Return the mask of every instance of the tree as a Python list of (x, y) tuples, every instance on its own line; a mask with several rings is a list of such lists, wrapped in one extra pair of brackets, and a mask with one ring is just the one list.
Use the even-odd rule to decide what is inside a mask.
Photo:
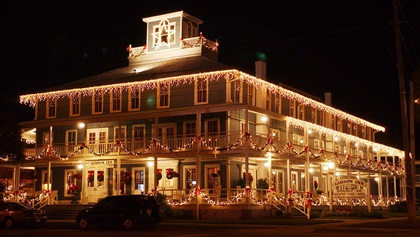
[(20, 127), (14, 115), (5, 113), (0, 115), (0, 156), (5, 157), (7, 156), (12, 158), (16, 161), (21, 161), (24, 157), (23, 151), (24, 149), (24, 144), (21, 140)]

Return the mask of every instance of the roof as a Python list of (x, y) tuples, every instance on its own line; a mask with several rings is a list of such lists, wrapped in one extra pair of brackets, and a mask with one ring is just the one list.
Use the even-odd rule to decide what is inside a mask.
[(199, 73), (203, 73), (224, 70), (229, 70), (233, 68), (202, 56), (179, 58), (161, 61), (156, 61), (139, 64), (116, 69), (102, 73), (79, 80), (73, 81), (56, 87), (50, 88), (40, 91), (41, 92), (48, 92), (52, 91), (73, 89), (109, 85), (120, 83), (136, 82), (141, 81), (179, 76)]

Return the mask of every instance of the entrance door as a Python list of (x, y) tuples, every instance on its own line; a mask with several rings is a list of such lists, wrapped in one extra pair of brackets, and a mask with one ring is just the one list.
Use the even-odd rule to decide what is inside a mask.
[(99, 168), (92, 168), (88, 169), (87, 174), (88, 178), (87, 187), (87, 194), (88, 202), (90, 203), (94, 203), (98, 202), (99, 199), (104, 198), (107, 196), (108, 192), (108, 186), (106, 180), (108, 180), (108, 174), (107, 169), (101, 168), (97, 167)]
[(135, 194), (142, 194), (146, 193), (145, 173), (145, 168), (143, 167), (139, 168), (134, 168), (133, 171), (133, 175), (134, 181), (132, 187), (132, 192)]
[(196, 166), (186, 166), (185, 165), (183, 174), (184, 184), (182, 188), (185, 189), (186, 189), (186, 193), (189, 194), (193, 192), (196, 187), (197, 174), (196, 171)]

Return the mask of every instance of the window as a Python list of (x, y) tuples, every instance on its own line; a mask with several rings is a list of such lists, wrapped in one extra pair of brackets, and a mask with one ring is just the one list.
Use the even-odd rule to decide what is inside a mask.
[(142, 194), (146, 193), (145, 180), (145, 168), (140, 168), (142, 169), (136, 169), (132, 170), (134, 171), (134, 193), (137, 194)]
[[(48, 132), (43, 132), (43, 140), (42, 144), (44, 148), (45, 147), (53, 143), (52, 142), (51, 140), (50, 142), (50, 133)], [(52, 136), (51, 139), (52, 141)]]
[(81, 99), (81, 97), (80, 93), (73, 93), (70, 98), (70, 116), (76, 116), (80, 115)]
[(168, 82), (162, 82), (164, 83), (159, 83), (158, 88), (158, 96), (157, 94), (158, 100), (158, 108), (168, 108), (169, 106), (170, 87), (170, 86)]
[(50, 172), (50, 179), (49, 179), (50, 181), (48, 182), (48, 170), (43, 170), (42, 169), (41, 174), (42, 189), (43, 191), (46, 190), (51, 190), (51, 186), (53, 174), (53, 171)]
[(142, 150), (146, 148), (146, 130), (144, 125), (134, 125), (132, 130), (133, 136), (133, 145), (134, 150)]
[(266, 109), (271, 111), (271, 94), (269, 90), (267, 88), (266, 93)]
[(232, 81), (230, 85), (230, 101), (236, 103), (240, 103), (241, 101), (240, 94), (241, 96), (241, 81), (239, 80), (234, 80), (236, 81)]
[(281, 108), (280, 105), (281, 107), (281, 98), (280, 93), (275, 93), (275, 105), (274, 112), (279, 113), (280, 113), (281, 109), (280, 111)]
[(92, 113), (95, 114), (102, 114), (103, 110), (103, 91), (101, 90), (95, 90), (93, 96), (93, 109)]
[(121, 142), (125, 142), (126, 138), (126, 126), (122, 126), (120, 127), (116, 126), (115, 128), (114, 126), (114, 141), (116, 142), (118, 140)]
[(301, 105), (298, 105), (298, 109), (297, 113), (298, 112), (297, 116), (298, 116), (297, 118), (301, 120), (306, 120), (304, 119), (305, 117), (305, 112), (304, 114), (305, 110), (305, 106), (303, 104), (299, 104)]
[(122, 102), (121, 97), (121, 89), (119, 88), (115, 88), (111, 90), (111, 111), (109, 112), (121, 112), (121, 106)]
[(169, 148), (175, 148), (175, 130), (176, 132), (175, 127), (176, 125), (169, 124), (167, 125), (160, 125), (162, 126), (158, 128), (158, 139)]
[(56, 116), (56, 111), (57, 99), (49, 98), (47, 100), (47, 107), (48, 105), (47, 112), (47, 118), (55, 118)]
[(184, 23), (183, 26), (183, 30), (184, 30), (183, 34), (185, 38), (189, 38), (194, 37), (198, 35), (198, 32), (197, 27), (194, 26), (190, 20), (188, 23)]
[(195, 82), (195, 94), (194, 92), (195, 98), (195, 103), (198, 104), (207, 104), (208, 102), (208, 79), (204, 78), (200, 78), (196, 81)]
[(136, 110), (140, 110), (140, 92), (138, 88), (130, 88), (129, 93), (129, 110), (131, 111)]
[(254, 85), (250, 84), (248, 84), (248, 94), (247, 99), (248, 101), (246, 102), (250, 105), (255, 105), (254, 94), (255, 96), (255, 89)]
[(169, 22), (169, 21), (165, 19), (166, 20), (162, 20), (158, 26), (154, 26), (153, 33), (152, 32), (153, 40), (153, 46), (156, 50), (160, 47), (165, 46), (170, 47), (170, 45), (175, 44), (175, 22)]
[(67, 130), (66, 133), (66, 151), (69, 152), (74, 152), (76, 150), (77, 142), (77, 130)]
[(196, 123), (194, 122), (185, 122), (185, 137), (195, 137), (196, 135)]
[(65, 172), (64, 176), (65, 178), (64, 188), (65, 188), (64, 192), (64, 196), (73, 196), (73, 193), (71, 189), (75, 184), (76, 186), (76, 180), (74, 177), (75, 173), (76, 175), (76, 170), (74, 169), (66, 169)]
[(103, 153), (107, 151), (107, 139), (108, 129), (106, 128), (101, 128), (99, 129), (89, 129), (87, 130), (88, 148), (93, 150), (98, 153)]
[(207, 132), (206, 130), (207, 136), (218, 136), (219, 134), (219, 121), (217, 120), (209, 120), (209, 122), (208, 120), (206, 124), (207, 126)]

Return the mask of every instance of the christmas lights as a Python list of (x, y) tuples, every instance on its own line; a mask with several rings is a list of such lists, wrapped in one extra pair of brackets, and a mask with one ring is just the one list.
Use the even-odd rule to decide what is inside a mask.
[(142, 91), (147, 90), (156, 89), (158, 84), (166, 82), (173, 86), (184, 84), (191, 84), (201, 79), (206, 79), (213, 81), (223, 78), (229, 81), (239, 80), (260, 89), (263, 88), (273, 94), (280, 95), (285, 98), (313, 108), (325, 112), (342, 119), (358, 125), (370, 127), (375, 130), (384, 132), (385, 128), (381, 126), (374, 124), (344, 112), (329, 106), (325, 104), (306, 97), (277, 85), (270, 83), (266, 81), (236, 70), (224, 70), (205, 73), (200, 73), (194, 74), (141, 81), (136, 82), (122, 83), (92, 87), (65, 90), (23, 95), (20, 96), (20, 103), (35, 107), (38, 102), (46, 100), (47, 98), (54, 99), (59, 99), (65, 97), (71, 98), (75, 94), (81, 93), (82, 96), (92, 96), (93, 92), (99, 90), (108, 93), (112, 90), (119, 88), (118, 89), (127, 91), (129, 89)]

